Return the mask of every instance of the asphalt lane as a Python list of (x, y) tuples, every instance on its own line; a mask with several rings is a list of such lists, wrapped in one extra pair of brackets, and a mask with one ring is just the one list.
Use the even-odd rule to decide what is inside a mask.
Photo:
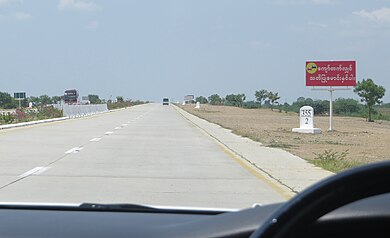
[(273, 203), (285, 200), (273, 187), (259, 179), (238, 163), (214, 141), (180, 115), (173, 107), (156, 104), (146, 104), (127, 109), (84, 118), (0, 131), (0, 202), (25, 202), (76, 203), (85, 202), (149, 204), (153, 205), (230, 208), (241, 208), (250, 206), (255, 203)]

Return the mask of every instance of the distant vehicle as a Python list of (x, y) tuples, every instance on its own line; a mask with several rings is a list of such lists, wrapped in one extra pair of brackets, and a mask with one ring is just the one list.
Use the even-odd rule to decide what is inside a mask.
[(163, 105), (169, 105), (169, 99), (167, 98), (163, 98)]
[(67, 104), (78, 104), (79, 100), (79, 92), (77, 90), (73, 89), (69, 90), (66, 90), (64, 94), (64, 102)]
[(87, 96), (82, 96), (81, 98), (81, 102), (79, 102), (83, 105), (89, 105), (90, 104), (89, 97)]

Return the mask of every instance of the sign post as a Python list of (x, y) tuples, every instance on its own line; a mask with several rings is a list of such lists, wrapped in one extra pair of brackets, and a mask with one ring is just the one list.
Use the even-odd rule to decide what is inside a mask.
[(14, 94), (14, 98), (19, 101), (19, 108), (21, 108), (21, 101), (26, 98), (26, 93), (24, 92), (15, 92)]
[[(330, 95), (330, 110), (329, 131), (333, 130), (332, 126), (333, 108), (333, 92), (336, 90), (349, 90), (349, 87), (356, 87), (356, 61), (306, 61), (306, 86), (312, 86), (314, 90), (325, 90), (329, 91)], [(315, 87), (328, 87), (327, 89), (325, 88), (316, 89)]]
[(330, 105), (329, 109), (330, 111), (329, 116), (330, 114), (329, 126), (329, 130), (327, 131), (332, 131), (333, 129), (332, 130), (332, 125), (333, 109), (333, 92), (334, 90), (331, 85), (329, 89), (330, 95), (330, 101), (329, 105)]

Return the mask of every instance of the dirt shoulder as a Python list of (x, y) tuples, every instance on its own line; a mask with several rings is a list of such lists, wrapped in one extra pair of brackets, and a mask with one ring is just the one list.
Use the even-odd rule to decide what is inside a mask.
[(291, 132), (292, 128), (299, 127), (299, 117), (297, 113), (289, 113), (273, 111), (269, 109), (245, 109), (234, 107), (222, 106), (202, 105), (200, 109), (195, 109), (193, 105), (179, 106), (185, 110), (199, 117), (220, 125), (225, 128), (231, 129), (233, 133), (261, 142), (265, 146), (281, 148), (304, 159), (314, 162), (318, 162), (318, 155), (324, 154), (325, 150), (335, 152), (339, 155), (346, 152), (341, 169), (335, 168), (329, 170), (337, 171), (349, 167), (370, 162), (381, 161), (390, 159), (390, 121), (379, 121), (372, 123), (367, 123), (364, 118), (342, 117), (334, 117), (333, 124), (334, 132), (327, 132), (329, 125), (329, 117), (315, 117), (315, 126), (323, 130), (322, 134), (303, 134)]

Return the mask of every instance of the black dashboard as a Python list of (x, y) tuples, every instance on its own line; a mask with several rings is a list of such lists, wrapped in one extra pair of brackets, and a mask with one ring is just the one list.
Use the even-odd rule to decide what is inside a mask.
[[(251, 208), (234, 212), (221, 212), (189, 210), (162, 209), (147, 211), (128, 211), (96, 210), (73, 207), (30, 205), (0, 205), (0, 231), (1, 237), (249, 237), (253, 231), (263, 224), (275, 210), (279, 208), (281, 204), (275, 204)], [(390, 237), (390, 194), (384, 194), (349, 204), (326, 215), (303, 231), (300, 237)]]

